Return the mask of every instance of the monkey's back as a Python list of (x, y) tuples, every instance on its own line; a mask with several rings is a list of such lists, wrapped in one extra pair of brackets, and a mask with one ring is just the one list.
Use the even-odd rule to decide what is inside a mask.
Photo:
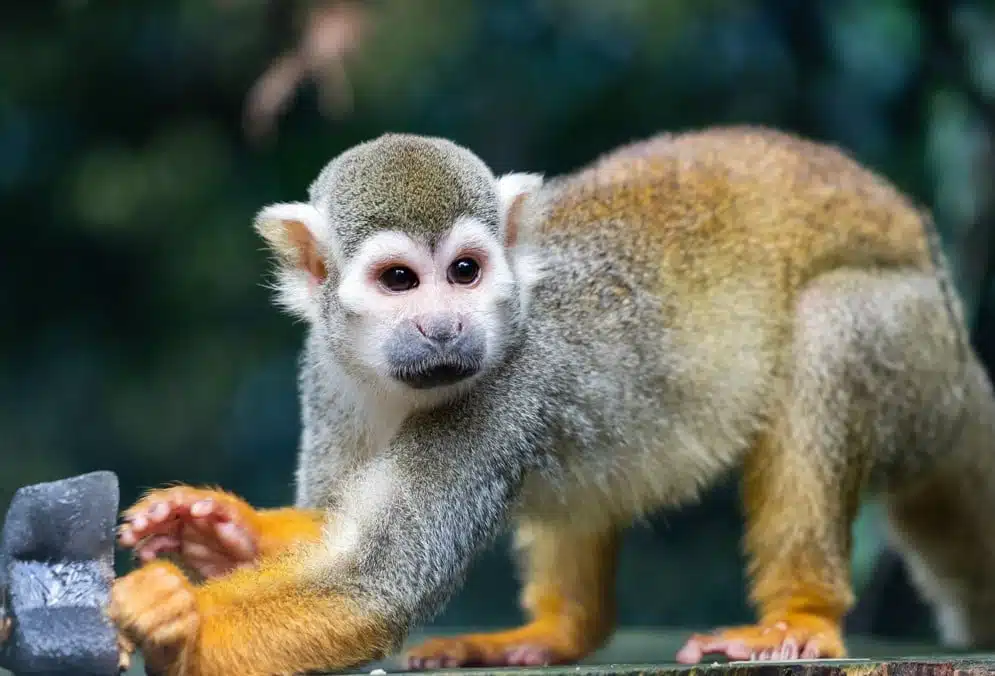
[(566, 384), (582, 394), (562, 412), (569, 431), (563, 447), (590, 449), (613, 447), (609, 457), (596, 457), (597, 451), (563, 459), (583, 485), (619, 483), (600, 492), (606, 499), (593, 509), (631, 513), (692, 498), (699, 488), (737, 461), (776, 403), (790, 347), (794, 303), (808, 281), (840, 267), (900, 267), (929, 271), (933, 263), (920, 212), (890, 184), (834, 149), (766, 129), (730, 128), (656, 138), (626, 146), (549, 185), (538, 244), (546, 255), (547, 275), (535, 291), (533, 315), (542, 324), (557, 324), (569, 343)]
[(920, 213), (912, 203), (889, 183), (836, 149), (766, 128), (731, 127), (674, 135), (663, 135), (622, 147), (560, 181), (545, 224), (546, 237), (598, 237), (606, 247), (606, 254), (630, 258), (635, 264), (652, 255), (669, 268), (669, 277), (678, 276), (707, 285), (707, 279), (751, 271), (757, 261), (787, 268), (783, 285), (795, 289), (822, 271), (845, 265), (930, 266), (930, 257)]

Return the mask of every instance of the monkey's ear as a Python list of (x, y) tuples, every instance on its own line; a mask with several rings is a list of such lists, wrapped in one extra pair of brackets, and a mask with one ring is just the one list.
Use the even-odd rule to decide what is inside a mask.
[(254, 222), (255, 230), (260, 234), (276, 257), (278, 261), (276, 290), (278, 303), (293, 314), (308, 320), (315, 320), (318, 305), (316, 298), (318, 287), (328, 277), (327, 259), (328, 247), (326, 227), (320, 212), (308, 203), (282, 203), (267, 206), (258, 213)]
[(521, 215), (525, 201), (529, 196), (540, 188), (543, 182), (543, 176), (539, 174), (525, 173), (509, 173), (500, 177), (497, 182), (497, 190), (505, 226), (505, 242), (508, 247), (513, 247), (523, 242), (530, 233), (523, 232), (523, 225)]

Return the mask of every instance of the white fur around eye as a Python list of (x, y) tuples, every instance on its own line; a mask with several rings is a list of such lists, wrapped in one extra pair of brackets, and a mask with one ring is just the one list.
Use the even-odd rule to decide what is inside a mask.
[(517, 281), (519, 297), (523, 313), (527, 312), (532, 288), (542, 277), (541, 259), (531, 247), (524, 243), (512, 248), (507, 248), (479, 221), (465, 217), (457, 222), (442, 243), (436, 257), (440, 264), (447, 266), (464, 251), (480, 250), (486, 252), (487, 260), (481, 285), (490, 289), (490, 293), (497, 297), (504, 297)]
[(486, 261), (483, 267), (482, 285), (494, 288), (495, 293), (500, 295), (515, 282), (504, 248), (492, 232), (476, 219), (464, 218), (458, 220), (439, 246), (435, 257), (437, 265), (444, 271), (455, 260), (463, 255), (472, 255), (475, 250), (485, 253)]
[(339, 300), (346, 309), (353, 312), (368, 312), (372, 308), (383, 307), (383, 299), (370, 276), (371, 268), (380, 264), (394, 262), (411, 266), (420, 277), (431, 269), (431, 260), (421, 247), (405, 234), (397, 232), (388, 231), (379, 233), (362, 244), (359, 251), (346, 266), (341, 278), (338, 290)]

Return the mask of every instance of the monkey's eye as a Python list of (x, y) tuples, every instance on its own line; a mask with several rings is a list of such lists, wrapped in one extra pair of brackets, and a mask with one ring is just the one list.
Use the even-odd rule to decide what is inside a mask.
[(467, 257), (455, 260), (450, 266), (447, 273), (448, 280), (452, 283), (464, 285), (472, 284), (478, 279), (480, 272), (480, 267), (475, 259)]
[(401, 292), (413, 289), (418, 286), (419, 282), (417, 275), (409, 268), (401, 266), (394, 266), (384, 271), (379, 278), (379, 282), (387, 289), (394, 292)]

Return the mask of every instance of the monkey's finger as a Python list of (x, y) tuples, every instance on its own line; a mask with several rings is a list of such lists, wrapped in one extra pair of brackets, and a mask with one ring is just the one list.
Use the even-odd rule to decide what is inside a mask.
[(193, 541), (185, 536), (181, 543), (180, 550), (184, 561), (196, 565), (202, 562), (207, 562), (212, 563), (227, 559), (224, 553), (219, 551), (214, 544), (201, 541)]
[(172, 510), (170, 505), (163, 502), (157, 501), (152, 503), (146, 513), (147, 517), (151, 523), (161, 523), (172, 516)]
[(509, 666), (521, 666), (525, 667), (536, 666), (549, 666), (553, 661), (553, 655), (551, 650), (545, 647), (532, 645), (525, 645), (516, 648), (509, 652), (506, 658), (506, 664)]
[(800, 654), (800, 659), (817, 659), (823, 657), (823, 647), (817, 639), (807, 641)]
[(746, 660), (751, 658), (753, 651), (742, 641), (728, 640), (717, 638), (696, 636), (691, 638), (681, 649), (676, 656), (676, 661), (685, 664), (693, 664), (699, 662), (705, 655), (718, 654), (723, 654), (730, 660)]
[[(234, 512), (223, 505), (213, 504), (210, 509), (209, 516), (199, 517), (200, 509), (197, 518), (188, 524), (192, 528), (184, 528), (184, 540), (204, 545), (211, 549), (218, 550), (228, 557), (236, 561), (246, 561), (254, 559), (257, 554), (256, 538), (252, 532), (240, 522)], [(191, 507), (191, 515), (196, 514)]]
[(694, 664), (699, 662), (704, 656), (704, 651), (701, 645), (698, 641), (691, 639), (679, 650), (675, 658), (678, 663), (687, 664)]
[(781, 645), (779, 651), (775, 649), (775, 654), (778, 655), (775, 659), (786, 660), (793, 660), (798, 659), (801, 651), (801, 647), (797, 641), (791, 637), (787, 637)]
[(123, 524), (118, 527), (118, 542), (121, 546), (129, 548), (134, 546), (138, 540), (130, 524)]
[(227, 518), (226, 510), (214, 500), (210, 498), (204, 498), (192, 503), (189, 507), (189, 515), (195, 519), (204, 519), (210, 516), (217, 518)]
[(207, 523), (199, 523), (197, 527), (184, 527), (182, 534), (183, 550), (184, 556), (202, 558), (215, 556), (228, 560), (242, 561), (255, 559), (256, 554), (255, 538), (246, 531), (229, 522)]
[(750, 657), (750, 661), (774, 661), (793, 660), (798, 659), (800, 653), (800, 649), (797, 641), (788, 636), (780, 645), (766, 648), (753, 652)]
[(216, 539), (215, 526), (220, 523), (238, 522), (237, 516), (232, 508), (210, 498), (205, 498), (191, 504), (189, 510), (190, 519), (187, 521), (187, 525), (198, 531), (207, 539)]
[(253, 559), (241, 559), (234, 557), (226, 550), (219, 549), (219, 544), (216, 540), (211, 542), (193, 541), (185, 537), (182, 544), (181, 553), (184, 563), (194, 569), (203, 579), (212, 579), (229, 573)]
[(144, 564), (164, 553), (180, 551), (181, 543), (178, 537), (167, 535), (157, 535), (149, 538), (140, 543), (134, 550), (135, 554)]
[(174, 513), (166, 503), (157, 503), (154, 510), (139, 512), (127, 516), (126, 521), (118, 527), (118, 542), (125, 547), (132, 547), (141, 540), (151, 535), (174, 535), (178, 533), (180, 524), (174, 517)]
[(225, 546), (231, 557), (242, 562), (254, 559), (257, 554), (256, 543), (249, 531), (230, 522), (215, 523), (215, 532), (219, 542)]
[(706, 646), (705, 654), (712, 654), (719, 653), (724, 654), (729, 660), (743, 660), (748, 659), (752, 651), (747, 644), (741, 641), (723, 641), (718, 644)]
[(143, 525), (150, 523), (154, 524), (163, 522), (172, 517), (175, 510), (174, 506), (169, 499), (156, 499), (144, 500), (129, 508), (124, 514), (125, 520), (133, 523), (141, 517)]
[(190, 516), (194, 518), (191, 524), (209, 534), (213, 524), (224, 523), (231, 523), (241, 528), (248, 529), (245, 517), (237, 504), (231, 504), (210, 498), (206, 498), (193, 503), (190, 507)]

